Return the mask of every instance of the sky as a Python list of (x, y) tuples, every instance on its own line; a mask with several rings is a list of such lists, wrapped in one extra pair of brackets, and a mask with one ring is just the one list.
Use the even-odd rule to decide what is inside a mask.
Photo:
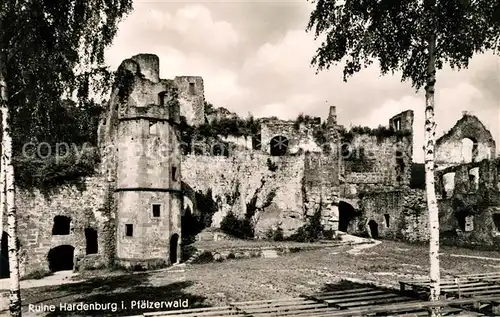
[[(401, 82), (399, 74), (382, 76), (376, 65), (363, 70), (344, 83), (342, 76), (342, 64), (317, 74), (310, 62), (321, 41), (314, 41), (314, 35), (305, 31), (314, 4), (305, 0), (271, 1), (258, 0), (208, 1), (152, 1), (136, 0), (134, 4), (134, 10), (119, 26), (119, 32), (113, 44), (106, 52), (106, 63), (115, 70), (123, 60), (139, 53), (154, 53), (160, 57), (160, 78), (172, 78), (183, 75), (200, 76), (204, 77), (205, 99), (217, 107), (224, 107), (245, 117), (250, 113), (256, 117), (276, 116), (283, 119), (293, 119), (302, 113), (326, 118), (330, 105), (336, 106), (338, 122), (348, 128), (357, 125), (375, 127), (388, 124), (389, 118), (405, 110), (411, 109), (415, 112), (414, 135), (414, 162), (423, 162), (424, 112), (425, 100), (423, 92), (416, 93), (409, 82)], [(492, 133), (496, 143), (500, 141), (500, 57), (488, 54), (473, 56), (468, 69), (459, 72), (446, 68), (437, 73), (436, 98), (437, 138), (449, 130), (462, 115), (463, 110), (477, 116)]]

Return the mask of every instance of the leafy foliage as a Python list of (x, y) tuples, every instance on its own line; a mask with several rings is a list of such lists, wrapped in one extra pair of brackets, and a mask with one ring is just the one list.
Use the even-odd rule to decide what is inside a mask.
[(266, 236), (265, 234), (267, 240), (276, 241), (284, 241), (284, 234), (283, 229), (279, 226), (275, 229), (270, 229), (266, 232)]
[(301, 124), (307, 124), (318, 123), (317, 118), (307, 115), (305, 115), (301, 113), (296, 119), (294, 122), (293, 126), (295, 130), (299, 130)]
[(296, 233), (295, 233), (287, 239), (291, 241), (302, 242), (314, 242), (324, 237), (323, 234), (324, 227), (321, 223), (321, 208), (316, 210), (312, 217), (309, 218), (307, 223), (303, 226), (298, 229)]
[(391, 127), (387, 127), (380, 125), (379, 127), (372, 129), (374, 128), (359, 126), (354, 126), (348, 131), (344, 129), (340, 131), (341, 133), (341, 143), (350, 143), (354, 139), (355, 135), (367, 135), (376, 137), (378, 142), (380, 142), (385, 139), (393, 137), (406, 137), (411, 136), (411, 131), (407, 130), (395, 130)]
[(33, 136), (30, 142), (23, 141), (22, 133), (24, 133), (22, 125), (12, 127), (14, 138), (14, 154), (13, 161), (16, 177), (16, 184), (22, 188), (37, 188), (45, 190), (70, 182), (77, 181), (83, 177), (92, 175), (95, 171), (100, 160), (96, 149), (97, 143), (97, 130), (102, 107), (92, 102), (88, 102), (81, 105), (69, 100), (63, 100), (54, 111), (58, 111), (58, 115), (53, 114), (55, 119), (46, 129), (50, 134), (43, 136)]
[[(132, 10), (132, 0), (113, 0), (99, 1), (63, 0), (56, 3), (49, 1), (1, 1), (0, 6), (0, 66), (5, 66), (5, 76), (9, 93), (8, 105), (10, 114), (10, 126), (12, 130), (14, 156), (17, 161), (16, 171), (22, 175), (22, 179), (30, 184), (57, 183), (63, 174), (62, 170), (72, 165), (69, 158), (63, 163), (64, 167), (57, 167), (50, 163), (52, 157), (43, 162), (37, 159), (31, 162), (22, 157), (22, 149), (25, 142), (32, 141), (38, 144), (45, 142), (54, 145), (61, 142), (74, 143), (81, 147), (84, 142), (96, 143), (96, 124), (99, 108), (90, 96), (90, 92), (107, 93), (112, 75), (103, 65), (105, 48), (109, 46), (116, 34), (119, 21)], [(74, 95), (77, 97), (79, 106), (66, 102), (61, 102), (61, 98)], [(85, 167), (76, 165), (73, 171), (68, 170), (68, 174), (81, 174), (83, 170), (90, 169), (90, 165)], [(29, 181), (25, 178), (32, 171), (34, 176)]]
[(417, 90), (426, 84), (428, 59), (427, 43), (435, 34), (436, 40), (436, 67), (441, 70), (445, 62), (453, 68), (467, 68), (470, 58), (476, 53), (481, 53), (487, 50), (499, 48), (498, 38), (500, 34), (500, 2), (493, 0), (464, 1), (448, 0), (426, 0), (422, 1), (404, 0), (359, 1), (355, 0), (338, 1), (332, 0), (317, 0), (315, 8), (311, 14), (307, 30), (314, 30), (315, 36), (326, 35), (311, 63), (317, 66), (319, 71), (344, 61), (344, 80), (377, 60), (382, 74), (400, 71), (403, 81), (409, 80)]
[(223, 232), (235, 237), (243, 239), (249, 239), (254, 237), (254, 230), (253, 226), (251, 222), (251, 218), (246, 217), (242, 219), (238, 218), (232, 211), (229, 211), (227, 215), (223, 218), (221, 222), (220, 227)]

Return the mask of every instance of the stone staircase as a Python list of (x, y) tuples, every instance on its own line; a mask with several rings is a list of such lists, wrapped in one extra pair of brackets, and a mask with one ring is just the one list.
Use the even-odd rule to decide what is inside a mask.
[(189, 259), (184, 262), (185, 265), (189, 265), (193, 264), (193, 263), (201, 254), (205, 252), (206, 251), (202, 249), (198, 249)]

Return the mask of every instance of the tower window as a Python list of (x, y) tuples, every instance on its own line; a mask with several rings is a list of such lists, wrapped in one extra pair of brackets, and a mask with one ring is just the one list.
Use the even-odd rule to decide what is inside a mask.
[(173, 181), (177, 181), (177, 167), (172, 167), (172, 179)]
[(125, 227), (126, 231), (126, 236), (131, 237), (133, 236), (133, 225), (131, 224), (127, 224), (125, 225), (126, 229)]
[(397, 119), (395, 119), (394, 122), (394, 130), (399, 131), (401, 130), (401, 119), (399, 118)]
[(191, 95), (195, 95), (195, 83), (189, 83), (189, 94)]
[(149, 125), (149, 134), (154, 135), (158, 134), (158, 124), (155, 122), (150, 122)]
[(154, 204), (153, 203), (152, 208), (153, 217), (160, 217), (161, 204)]
[(70, 228), (71, 218), (64, 216), (55, 216), (54, 219), (52, 231), (52, 235), (69, 235), (70, 233)]

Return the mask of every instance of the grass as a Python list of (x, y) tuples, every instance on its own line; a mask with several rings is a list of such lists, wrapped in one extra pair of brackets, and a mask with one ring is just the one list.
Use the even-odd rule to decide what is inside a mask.
[[(101, 275), (80, 283), (56, 286), (22, 289), (23, 309), (27, 311), (27, 305), (36, 303), (53, 304), (77, 302), (115, 302), (137, 300), (153, 300), (188, 299), (190, 308), (205, 306), (225, 305), (232, 301), (246, 301), (288, 297), (311, 293), (324, 289), (325, 285), (339, 282), (342, 278), (349, 277), (385, 284), (397, 285), (399, 280), (428, 275), (428, 250), (426, 245), (413, 245), (399, 242), (385, 241), (378, 245), (364, 250), (358, 255), (350, 254), (346, 252), (350, 247), (341, 247), (299, 252), (272, 259), (256, 258), (195, 265), (179, 273), (164, 271), (132, 274), (121, 272), (92, 271), (92, 274)], [(486, 252), (447, 247), (442, 247), (441, 263), (442, 275), (455, 274), (466, 274), (482, 272), (498, 272), (499, 262), (466, 258), (452, 257), (448, 254), (462, 254), (500, 258), (500, 252)], [(132, 315), (140, 312), (129, 310), (119, 312), (96, 312), (94, 316), (117, 316)], [(68, 313), (54, 312), (47, 316), (78, 316)], [(92, 315), (89, 311), (86, 315)]]

